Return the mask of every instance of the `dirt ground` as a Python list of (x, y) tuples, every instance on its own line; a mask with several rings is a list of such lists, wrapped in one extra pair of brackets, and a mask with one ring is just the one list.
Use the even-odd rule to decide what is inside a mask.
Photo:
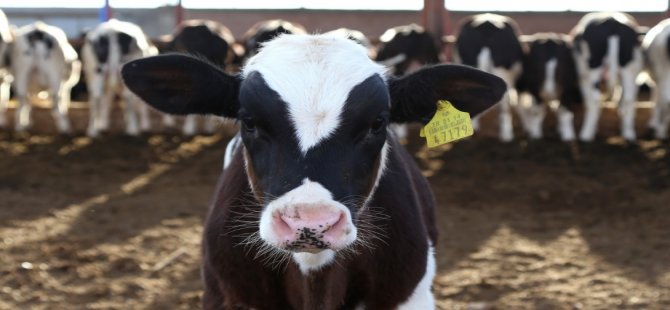
[[(670, 144), (644, 138), (631, 146), (616, 138), (618, 123), (614, 110), (607, 110), (601, 122), (601, 137), (591, 145), (559, 143), (551, 119), (545, 127), (547, 140), (530, 142), (522, 138), (503, 145), (495, 139), (495, 118), (491, 115), (484, 131), (471, 139), (427, 151), (415, 127), (408, 146), (431, 182), (439, 205), (437, 212), (441, 235), (437, 250), (439, 272), (433, 285), (439, 309), (670, 309)], [(172, 133), (130, 138), (117, 133), (93, 140), (82, 136), (86, 120), (83, 108), (71, 112), (77, 133), (74, 137), (53, 136), (53, 123), (47, 110), (37, 109), (35, 117), (39, 125), (30, 136), (0, 132), (0, 309), (198, 309), (202, 288), (199, 275), (199, 245), (205, 211), (222, 166), (224, 147), (235, 128), (227, 124), (217, 135), (186, 138)], [(639, 113), (639, 132), (643, 132), (646, 111)]]

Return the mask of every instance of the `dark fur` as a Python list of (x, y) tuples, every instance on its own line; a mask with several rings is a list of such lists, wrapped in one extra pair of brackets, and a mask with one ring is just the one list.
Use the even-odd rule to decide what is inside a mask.
[(217, 22), (205, 20), (190, 20), (179, 25), (167, 47), (167, 51), (179, 52), (199, 56), (220, 67), (225, 70), (227, 64), (227, 60), (231, 58), (232, 48), (234, 41), (232, 34), (228, 28)]

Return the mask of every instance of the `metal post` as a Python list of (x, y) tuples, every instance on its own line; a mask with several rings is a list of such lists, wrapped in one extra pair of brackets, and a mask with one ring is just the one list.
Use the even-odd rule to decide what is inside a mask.
[(103, 22), (110, 20), (112, 17), (113, 16), (111, 7), (109, 3), (109, 0), (105, 0), (105, 2), (104, 6), (100, 9), (99, 15), (99, 19), (102, 23)]
[(178, 0), (176, 5), (175, 8), (175, 25), (179, 25), (183, 21), (184, 11), (181, 0)]

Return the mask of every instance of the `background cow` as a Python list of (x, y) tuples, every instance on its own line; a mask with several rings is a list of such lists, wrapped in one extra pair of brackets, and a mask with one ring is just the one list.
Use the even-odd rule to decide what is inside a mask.
[(67, 116), (70, 100), (70, 90), (78, 81), (80, 76), (81, 64), (74, 49), (68, 42), (64, 32), (59, 28), (38, 22), (18, 29), (10, 51), (11, 73), (14, 79), (13, 84), (15, 95), (18, 101), (18, 106), (16, 110), (15, 129), (21, 131), (28, 129), (32, 124), (30, 114), (32, 108), (28, 98), (28, 94), (36, 94), (45, 89), (52, 101), (52, 113), (59, 133), (70, 133), (70, 123)]
[(131, 92), (125, 88), (119, 76), (122, 65), (131, 60), (157, 54), (157, 49), (153, 46), (140, 28), (134, 24), (113, 19), (99, 25), (87, 34), (82, 51), (82, 56), (89, 95), (89, 122), (87, 134), (92, 137), (97, 136), (100, 131), (105, 131), (109, 128), (110, 110), (117, 94), (120, 94), (125, 104), (124, 108), (126, 127), (126, 133), (130, 135), (138, 135), (140, 131), (147, 131), (151, 128), (148, 108)]
[(644, 38), (642, 45), (646, 53), (649, 65), (648, 70), (654, 79), (656, 86), (654, 89), (656, 104), (649, 123), (649, 127), (655, 131), (656, 138), (665, 140), (668, 136), (668, 127), (670, 124), (670, 19), (665, 19), (658, 24), (649, 31)]
[[(511, 95), (511, 100), (516, 101), (515, 85), (522, 73), (523, 53), (522, 46), (518, 39), (520, 32), (516, 23), (509, 17), (489, 13), (471, 16), (464, 21), (457, 36), (454, 52), (454, 62), (475, 67), (498, 76), (506, 82)], [(513, 127), (513, 122), (510, 102), (509, 98), (499, 104), (499, 136), (501, 141), (510, 141), (514, 138)], [(479, 122), (476, 117), (473, 121), (473, 128), (477, 130)]]
[(638, 88), (635, 82), (637, 75), (641, 72), (644, 63), (643, 56), (636, 30), (638, 25), (634, 18), (626, 13), (589, 13), (583, 17), (572, 31), (573, 39), (573, 51), (585, 108), (585, 115), (580, 134), (580, 141), (590, 141), (594, 140), (597, 129), (601, 106), (602, 87), (610, 93), (616, 84), (620, 84), (622, 91), (618, 107), (621, 123), (622, 136), (628, 141), (632, 141), (636, 139), (634, 124), (635, 114), (635, 101), (637, 97)]
[(270, 42), (248, 62), (240, 79), (197, 59), (180, 55), (160, 56), (134, 61), (124, 67), (123, 76), (130, 88), (154, 107), (169, 113), (186, 114), (210, 114), (238, 119), (241, 123), (241, 143), (233, 152), (232, 161), (221, 177), (205, 229), (203, 273), (206, 287), (203, 302), (204, 309), (236, 308), (331, 309), (363, 307), (369, 309), (434, 309), (431, 285), (435, 270), (433, 247), (437, 240), (430, 187), (410, 156), (387, 128), (389, 122), (428, 122), (435, 112), (437, 99), (448, 99), (459, 109), (476, 115), (500, 100), (507, 87), (499, 78), (468, 67), (443, 65), (424, 69), (399, 79), (385, 77), (385, 68), (370, 60), (365, 49), (350, 40), (334, 35), (286, 35)]
[[(233, 47), (235, 43), (235, 39), (230, 30), (220, 23), (208, 20), (188, 20), (179, 25), (175, 31), (166, 49), (168, 51), (174, 51), (188, 54), (203, 58), (224, 70), (235, 59), (235, 53)], [(195, 134), (197, 130), (197, 117), (193, 114), (185, 117), (183, 128), (183, 133), (188, 136)], [(210, 133), (214, 132), (216, 128), (216, 118), (210, 117), (205, 120), (204, 131)]]
[(6, 112), (9, 101), (9, 96), (11, 77), (9, 70), (9, 46), (12, 40), (12, 36), (7, 18), (2, 10), (0, 10), (0, 128), (5, 127), (7, 122), (6, 117)]
[(556, 109), (558, 120), (558, 130), (563, 141), (571, 141), (575, 139), (573, 119), (575, 110), (581, 99), (576, 70), (572, 53), (570, 39), (567, 35), (552, 33), (540, 33), (530, 36), (523, 36), (523, 42), (528, 45), (528, 51), (524, 55), (523, 73), (517, 85), (520, 91), (530, 93), (530, 104), (519, 102), (519, 113), (523, 115), (521, 119), (530, 138), (537, 139), (542, 137), (542, 125), (547, 106), (555, 100), (559, 103)]

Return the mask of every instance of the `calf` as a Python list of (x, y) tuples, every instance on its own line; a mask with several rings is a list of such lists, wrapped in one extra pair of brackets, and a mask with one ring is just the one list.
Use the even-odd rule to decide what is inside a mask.
[[(439, 49), (433, 36), (423, 28), (415, 24), (411, 24), (392, 28), (385, 31), (380, 38), (381, 45), (378, 50), (375, 59), (379, 63), (390, 68), (392, 74), (399, 76), (415, 72), (423, 66), (440, 62)], [(401, 140), (405, 140), (408, 134), (407, 126), (398, 124), (391, 126)]]
[(339, 29), (332, 30), (328, 32), (342, 36), (347, 38), (361, 45), (370, 51), (374, 48), (368, 38), (360, 31), (354, 29), (346, 28), (337, 28)]
[(370, 60), (365, 49), (352, 41), (336, 35), (284, 35), (268, 43), (248, 62), (240, 76), (231, 76), (201, 60), (183, 55), (165, 55), (134, 61), (124, 66), (123, 77), (130, 88), (157, 109), (174, 114), (211, 114), (239, 120), (241, 125), (237, 146), (230, 147), (232, 156), (219, 181), (204, 233), (203, 250), (205, 292), (202, 305), (206, 309), (346, 309), (361, 307), (369, 309), (433, 309), (434, 301), (430, 289), (435, 270), (433, 247), (437, 240), (433, 211), (434, 203), (429, 184), (407, 152), (387, 129), (389, 122), (427, 122), (435, 114), (437, 100), (448, 99), (458, 108), (474, 116), (501, 99), (506, 86), (498, 77), (467, 67), (448, 65), (425, 68), (402, 78), (385, 77), (385, 68)]
[(656, 104), (649, 122), (649, 127), (655, 131), (656, 138), (665, 140), (668, 136), (668, 127), (670, 124), (670, 19), (665, 19), (649, 31), (644, 38), (642, 46), (646, 52), (648, 63), (648, 70), (652, 76), (656, 84), (655, 90), (655, 96)]
[(140, 131), (148, 131), (150, 127), (149, 110), (129, 89), (125, 88), (119, 76), (122, 65), (131, 60), (157, 54), (157, 50), (150, 42), (143, 32), (137, 25), (127, 22), (112, 19), (100, 24), (94, 29), (87, 33), (82, 50), (82, 57), (89, 95), (89, 123), (87, 132), (88, 136), (94, 137), (109, 128), (110, 111), (116, 95), (120, 94), (124, 101), (125, 105), (124, 109), (126, 126), (125, 132), (130, 135), (138, 135)]
[(381, 45), (378, 50), (375, 60), (380, 63), (391, 68), (393, 74), (400, 76), (407, 73), (411, 73), (428, 64), (435, 64), (440, 62), (439, 51), (435, 38), (421, 27), (415, 24), (411, 24), (392, 28), (385, 31), (380, 38)]
[(73, 47), (68, 43), (65, 33), (59, 28), (40, 22), (18, 28), (10, 53), (11, 65), (11, 73), (13, 77), (13, 87), (18, 103), (15, 119), (15, 131), (23, 131), (30, 127), (32, 123), (30, 117), (31, 105), (28, 101), (28, 94), (36, 94), (41, 91), (46, 90), (52, 101), (52, 112), (59, 133), (70, 133), (70, 124), (67, 114), (69, 106), (71, 89), (78, 81), (80, 76), (81, 64)]
[[(501, 77), (507, 84), (509, 90), (514, 93), (515, 85), (522, 73), (523, 53), (521, 44), (518, 39), (520, 32), (516, 23), (509, 17), (488, 13), (468, 17), (461, 26), (455, 45), (454, 56), (454, 62), (475, 67)], [(514, 138), (511, 108), (510, 100), (504, 100), (499, 106), (499, 136), (501, 141), (510, 141)], [(478, 119), (473, 119), (473, 129), (478, 129)]]
[(279, 19), (269, 20), (258, 22), (245, 32), (243, 38), (245, 53), (244, 60), (248, 59), (257, 53), (258, 49), (262, 46), (262, 43), (266, 42), (281, 34), (305, 34), (307, 33), (305, 29), (302, 25)]
[[(194, 55), (201, 57), (225, 70), (227, 65), (231, 63), (234, 57), (233, 45), (235, 40), (230, 30), (226, 27), (218, 22), (207, 20), (189, 20), (180, 24), (175, 31), (167, 47), (167, 51), (174, 51)], [(195, 134), (197, 125), (197, 118), (194, 114), (185, 117), (183, 133), (188, 136)], [(216, 124), (216, 119), (211, 117), (206, 119), (205, 126), (205, 131), (209, 133), (215, 132)]]
[(7, 122), (5, 113), (9, 102), (9, 95), (11, 79), (11, 76), (9, 72), (9, 46), (13, 39), (7, 18), (2, 10), (0, 10), (0, 128), (5, 127)]
[(628, 141), (632, 141), (636, 139), (634, 124), (635, 110), (635, 102), (638, 90), (635, 80), (643, 68), (643, 56), (636, 30), (638, 24), (633, 17), (626, 13), (588, 13), (578, 23), (572, 32), (573, 40), (573, 51), (585, 108), (585, 114), (579, 138), (583, 141), (591, 141), (595, 138), (601, 106), (602, 87), (610, 90), (619, 83), (622, 89), (622, 93), (618, 106), (621, 123), (622, 136)]
[(541, 33), (530, 36), (526, 36), (524, 41), (528, 44), (528, 52), (524, 54), (523, 73), (517, 85), (520, 91), (529, 92), (531, 100), (530, 105), (520, 105), (519, 109), (525, 130), (532, 139), (542, 138), (542, 124), (546, 111), (546, 107), (551, 102), (556, 100), (559, 104), (556, 110), (558, 118), (558, 130), (563, 141), (572, 141), (575, 137), (573, 121), (575, 108), (581, 100), (574, 60), (572, 54), (570, 40), (568, 36), (552, 33)]

